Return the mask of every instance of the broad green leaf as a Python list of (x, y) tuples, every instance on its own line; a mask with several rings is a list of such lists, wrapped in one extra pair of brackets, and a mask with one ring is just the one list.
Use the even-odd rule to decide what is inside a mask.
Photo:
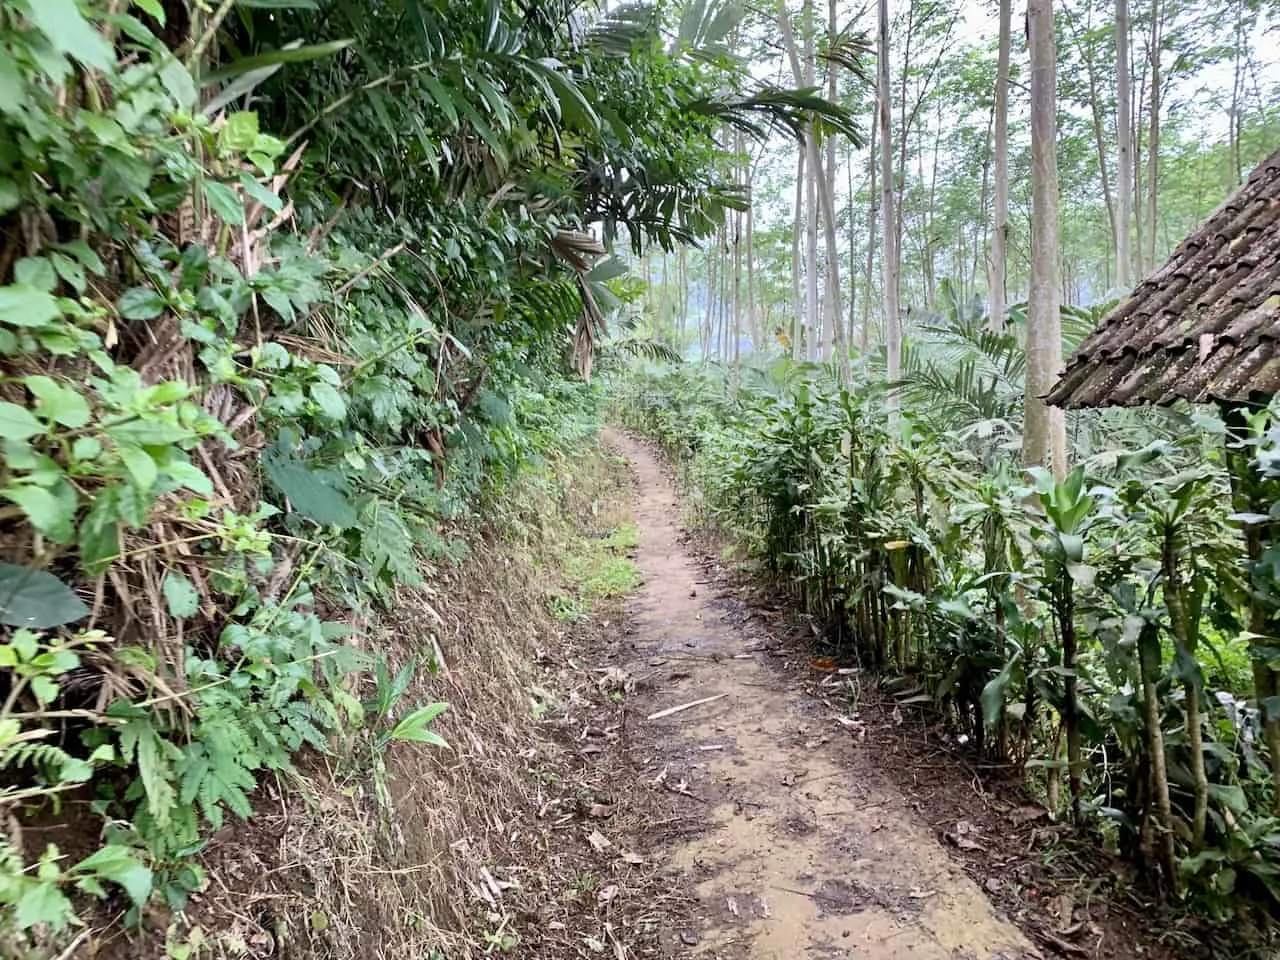
[(80, 620), (89, 613), (88, 607), (61, 580), (47, 572), (7, 563), (0, 563), (0, 623), (11, 626), (35, 629), (48, 629)]
[(1077, 586), (1085, 588), (1091, 587), (1095, 580), (1097, 571), (1095, 567), (1083, 563), (1067, 562), (1066, 568), (1073, 581)]
[(158, 477), (158, 468), (153, 458), (142, 447), (127, 443), (118, 443), (117, 451), (131, 479), (141, 492), (148, 493), (152, 490)]
[(279, 458), (269, 458), (263, 461), (266, 472), (273, 485), (289, 500), (296, 512), (318, 523), (346, 528), (356, 525), (357, 513), (343, 492), (336, 487), (336, 475), (310, 469), (298, 461)]
[(209, 478), (203, 471), (186, 461), (178, 460), (172, 457), (163, 465), (163, 472), (176, 484), (203, 496), (210, 496), (213, 492), (213, 487)]
[(253, 147), (259, 132), (259, 122), (257, 113), (253, 111), (241, 111), (228, 116), (219, 134), (219, 142), (222, 149), (229, 153), (245, 153)]
[(576, 83), (556, 69), (550, 69), (545, 76), (556, 94), (562, 114), (567, 120), (588, 131), (598, 130), (602, 124), (599, 116)]
[(452, 127), (456, 127), (458, 123), (458, 116), (453, 95), (436, 77), (429, 75), (423, 77), (423, 82), (435, 103), (447, 116)]
[(99, 490), (90, 509), (79, 525), (78, 536), (81, 563), (90, 575), (101, 574), (120, 553), (119, 526), (119, 487)]
[(58, 279), (53, 265), (47, 257), (24, 257), (15, 264), (13, 276), (16, 283), (38, 289), (47, 293), (53, 293), (57, 285)]
[(391, 731), (389, 737), (393, 740), (428, 743), (440, 747), (448, 747), (447, 743), (440, 735), (429, 729), (428, 725), (449, 707), (447, 703), (435, 703), (419, 708), (402, 719)]
[(21, 204), (21, 193), (17, 184), (11, 178), (0, 176), (0, 216), (18, 208)]
[(1084, 546), (1084, 538), (1078, 535), (1063, 533), (1059, 538), (1065, 556), (1069, 563), (1079, 563), (1083, 560)]
[(50, 257), (57, 274), (79, 294), (83, 294), (87, 288), (87, 281), (84, 268), (80, 263), (64, 254), (55, 252)]
[(59, 777), (63, 782), (78, 783), (85, 783), (92, 779), (94, 771), (94, 766), (92, 762), (75, 758), (70, 758), (63, 762), (59, 771)]
[(12, 440), (23, 440), (45, 432), (46, 428), (30, 411), (25, 408), (9, 402), (0, 402), (0, 438)]
[(105, 265), (96, 252), (83, 240), (76, 239), (59, 245), (60, 249), (65, 251), (72, 256), (86, 269), (98, 276), (104, 276), (106, 271)]
[(0, 321), (17, 327), (43, 327), (62, 315), (55, 297), (48, 292), (28, 285), (15, 284), (0, 288)]
[(185, 618), (194, 615), (199, 609), (199, 595), (191, 581), (181, 574), (171, 571), (165, 577), (162, 589), (171, 615), (177, 618)]
[(244, 226), (244, 211), (242, 201), (233, 189), (225, 184), (215, 181), (203, 181), (203, 192), (214, 212), (227, 224), (233, 226)]
[(109, 844), (87, 856), (76, 865), (76, 873), (93, 873), (114, 883), (119, 883), (135, 904), (142, 907), (151, 896), (151, 871), (144, 867), (127, 847), (116, 844)]
[(198, 100), (198, 92), (189, 70), (177, 57), (170, 56), (165, 59), (159, 73), (159, 78), (168, 93), (181, 108), (190, 110)]
[(262, 204), (274, 213), (279, 213), (284, 207), (283, 199), (247, 173), (241, 173), (240, 182), (247, 195)]
[(46, 488), (30, 484), (11, 484), (0, 490), (0, 496), (20, 506), (30, 522), (38, 531), (57, 543), (66, 543), (74, 538), (74, 528), (75, 502), (58, 496)]
[(115, 64), (114, 52), (111, 46), (86, 18), (80, 13), (75, 0), (27, 0), (28, 14), (32, 22), (48, 39), (55, 49), (88, 65), (108, 72)]
[(164, 8), (160, 0), (134, 0), (134, 5), (141, 9), (145, 13), (153, 17), (163, 26), (166, 21)]
[(983, 713), (984, 721), (988, 729), (995, 729), (1005, 706), (1009, 689), (1014, 677), (1014, 672), (1022, 657), (1021, 651), (1016, 651), (1010, 659), (1006, 661), (997, 675), (985, 685), (980, 697)]
[(337, 389), (327, 383), (314, 383), (309, 389), (311, 398), (320, 408), (325, 417), (331, 420), (338, 421), (345, 420), (347, 413), (346, 404), (342, 396)]
[(112, 424), (106, 428), (107, 435), (118, 443), (125, 442), (148, 446), (160, 446), (181, 442), (195, 437), (196, 433), (192, 429), (159, 419), (139, 419)]
[(47, 705), (56, 699), (58, 692), (58, 685), (54, 679), (46, 675), (38, 675), (31, 678), (31, 688), (42, 705)]
[(1221, 784), (1211, 783), (1208, 788), (1210, 797), (1237, 816), (1246, 815), (1249, 810), (1249, 803), (1244, 791), (1238, 784)]
[(59, 384), (47, 376), (33, 375), (25, 378), (24, 382), (28, 389), (38, 400), (36, 412), (40, 417), (72, 429), (77, 429), (84, 426), (89, 422), (91, 414), (88, 403), (75, 388)]
[(15, 906), (14, 921), (19, 930), (24, 930), (39, 924), (46, 924), (56, 931), (65, 927), (73, 915), (71, 903), (53, 880), (37, 880), (24, 884), (25, 889)]
[(165, 299), (154, 289), (144, 285), (127, 289), (119, 299), (117, 307), (122, 317), (132, 320), (149, 320), (160, 316), (166, 309)]
[(615, 256), (609, 256), (595, 264), (586, 276), (589, 280), (602, 283), (617, 279), (628, 274), (630, 269), (626, 262)]

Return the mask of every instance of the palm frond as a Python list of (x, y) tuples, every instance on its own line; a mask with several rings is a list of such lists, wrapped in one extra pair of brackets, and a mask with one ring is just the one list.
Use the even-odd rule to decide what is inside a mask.
[(682, 362), (682, 355), (669, 345), (656, 339), (630, 336), (611, 340), (602, 345), (602, 349), (621, 354), (634, 359), (640, 359), (658, 363), (676, 364)]

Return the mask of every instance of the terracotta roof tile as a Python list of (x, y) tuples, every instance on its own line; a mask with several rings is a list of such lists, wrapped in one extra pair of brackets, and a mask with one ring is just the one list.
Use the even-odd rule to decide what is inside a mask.
[(1184, 240), (1161, 268), (1151, 274), (1101, 322), (1070, 358), (1062, 376), (1046, 399), (1052, 404), (1069, 408), (1111, 406), (1167, 405), (1179, 400), (1199, 402), (1255, 399), (1280, 392), (1280, 155), (1278, 151), (1257, 167), (1245, 184), (1213, 213), (1200, 229)]

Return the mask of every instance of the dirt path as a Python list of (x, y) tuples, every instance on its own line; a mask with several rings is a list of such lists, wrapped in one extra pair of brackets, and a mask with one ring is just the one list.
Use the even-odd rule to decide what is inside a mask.
[(1014, 926), (997, 916), (985, 895), (948, 856), (927, 825), (918, 821), (910, 800), (876, 771), (876, 761), (828, 707), (794, 689), (770, 660), (769, 639), (736, 599), (718, 596), (679, 539), (672, 487), (648, 449), (623, 435), (611, 434), (607, 442), (632, 462), (638, 481), (639, 563), (645, 586), (629, 604), (628, 672), (646, 679), (645, 715), (705, 698), (719, 698), (657, 720), (639, 719), (641, 763), (651, 779), (682, 795), (677, 801), (705, 820), (706, 829), (670, 849), (671, 862), (696, 887), (699, 927), (669, 933), (668, 953), (703, 957), (790, 960), (809, 957), (933, 960), (1021, 960), (1040, 956)]

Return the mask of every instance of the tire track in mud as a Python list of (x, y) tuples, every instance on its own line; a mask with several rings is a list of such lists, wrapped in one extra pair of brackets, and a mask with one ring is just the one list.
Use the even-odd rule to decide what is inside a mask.
[(871, 960), (1022, 960), (1041, 956), (1014, 925), (997, 915), (987, 898), (916, 817), (908, 797), (876, 771), (876, 756), (856, 745), (826, 707), (792, 687), (769, 662), (768, 639), (740, 601), (709, 595), (702, 571), (680, 541), (673, 489), (651, 452), (633, 439), (610, 431), (606, 443), (631, 462), (638, 482), (636, 514), (640, 537), (637, 559), (645, 584), (629, 603), (628, 673), (648, 677), (644, 716), (707, 698), (718, 698), (657, 719), (632, 721), (646, 777), (670, 790), (706, 828), (662, 851), (697, 894), (697, 927), (663, 932), (664, 952), (671, 956), (773, 960), (864, 958)]

